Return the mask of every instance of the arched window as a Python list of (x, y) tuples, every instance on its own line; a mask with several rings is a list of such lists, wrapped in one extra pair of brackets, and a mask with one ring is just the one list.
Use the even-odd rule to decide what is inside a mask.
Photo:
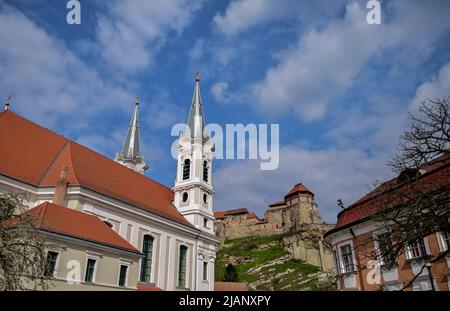
[(183, 168), (183, 180), (186, 180), (190, 178), (190, 161), (191, 160), (187, 159), (184, 161)]
[(186, 288), (186, 279), (187, 259), (187, 247), (183, 245), (181, 245), (179, 249), (179, 258), (178, 277), (178, 287), (181, 288)]
[(204, 161), (203, 164), (203, 180), (206, 182), (208, 182), (208, 165), (207, 161)]
[(144, 235), (143, 241), (142, 252), (144, 256), (142, 259), (141, 272), (140, 281), (143, 282), (150, 283), (151, 281), (151, 270), (152, 264), (153, 246), (153, 242), (154, 240), (152, 236), (148, 235)]

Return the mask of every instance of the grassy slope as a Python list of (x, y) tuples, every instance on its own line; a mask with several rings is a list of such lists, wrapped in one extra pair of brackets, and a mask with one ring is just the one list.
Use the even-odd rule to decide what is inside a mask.
[[(311, 275), (321, 270), (317, 267), (298, 260), (290, 259), (265, 267), (254, 273), (250, 273), (249, 270), (255, 267), (284, 256), (289, 253), (280, 245), (281, 235), (271, 235), (273, 236), (255, 237), (249, 237), (231, 240), (226, 241), (225, 245), (218, 251), (215, 270), (215, 279), (219, 281), (223, 279), (226, 264), (225, 255), (234, 256), (245, 260), (245, 262), (236, 265), (240, 280), (249, 283), (271, 276), (273, 279), (271, 283), (260, 285), (257, 289), (292, 290), (305, 290), (313, 288), (317, 279)], [(288, 272), (278, 277), (275, 277), (277, 273)]]

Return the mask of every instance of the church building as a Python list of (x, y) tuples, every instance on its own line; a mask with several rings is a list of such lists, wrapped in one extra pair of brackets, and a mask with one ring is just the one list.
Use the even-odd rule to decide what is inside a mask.
[(213, 211), (212, 160), (213, 146), (210, 138), (204, 131), (205, 121), (200, 93), (200, 80), (197, 74), (186, 130), (178, 139), (176, 145), (178, 150), (177, 169), (174, 188), (169, 188), (143, 175), (148, 168), (140, 151), (139, 130), (139, 99), (136, 100), (130, 124), (122, 147), (113, 160), (71, 140), (30, 121), (6, 108), (0, 114), (0, 193), (23, 193), (27, 199), (28, 212), (36, 216), (39, 231), (47, 243), (48, 277), (52, 284), (49, 289), (66, 290), (214, 290), (214, 264), (219, 241), (213, 230)]

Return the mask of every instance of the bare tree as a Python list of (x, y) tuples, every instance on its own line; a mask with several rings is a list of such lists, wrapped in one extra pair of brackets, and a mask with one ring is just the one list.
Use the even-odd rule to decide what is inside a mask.
[[(444, 98), (426, 102), (422, 104), (417, 115), (410, 115), (410, 126), (401, 137), (401, 141), (397, 153), (388, 164), (399, 177), (378, 185), (372, 196), (371, 204), (368, 208), (376, 211), (372, 219), (377, 223), (390, 228), (390, 233), (377, 237), (379, 248), (375, 251), (370, 247), (371, 253), (367, 256), (383, 261), (387, 268), (393, 267), (401, 254), (405, 253), (408, 248), (422, 240), (428, 235), (438, 232), (450, 232), (450, 120), (449, 99)], [(434, 262), (449, 254), (448, 248), (446, 252), (425, 258), (422, 271), (425, 266), (425, 262)], [(409, 287), (417, 275), (403, 287)], [(433, 174), (427, 173), (433, 170)]]
[(45, 276), (47, 263), (45, 242), (40, 236), (36, 225), (36, 218), (29, 213), (25, 213), (25, 196), (16, 194), (4, 194), (0, 196), (0, 290), (6, 291), (25, 290), (47, 289), (49, 284)]

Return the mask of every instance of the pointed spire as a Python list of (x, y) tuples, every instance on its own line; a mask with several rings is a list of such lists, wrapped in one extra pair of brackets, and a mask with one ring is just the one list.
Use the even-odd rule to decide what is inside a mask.
[(123, 144), (121, 152), (123, 156), (133, 158), (140, 155), (139, 129), (139, 97), (136, 97), (135, 107), (134, 111), (128, 130), (126, 137)]
[(205, 124), (204, 119), (202, 103), (200, 93), (199, 80), (200, 82), (200, 75), (198, 71), (195, 76), (195, 84), (193, 97), (189, 115), (188, 120), (188, 125), (191, 133), (191, 137), (203, 137), (203, 132)]
[(139, 122), (139, 106), (140, 104), (139, 97), (136, 97), (134, 113), (133, 113), (131, 121), (121, 150), (116, 156), (115, 160), (120, 163), (141, 173), (142, 173), (149, 167), (145, 165), (143, 158), (140, 154), (140, 145)]

